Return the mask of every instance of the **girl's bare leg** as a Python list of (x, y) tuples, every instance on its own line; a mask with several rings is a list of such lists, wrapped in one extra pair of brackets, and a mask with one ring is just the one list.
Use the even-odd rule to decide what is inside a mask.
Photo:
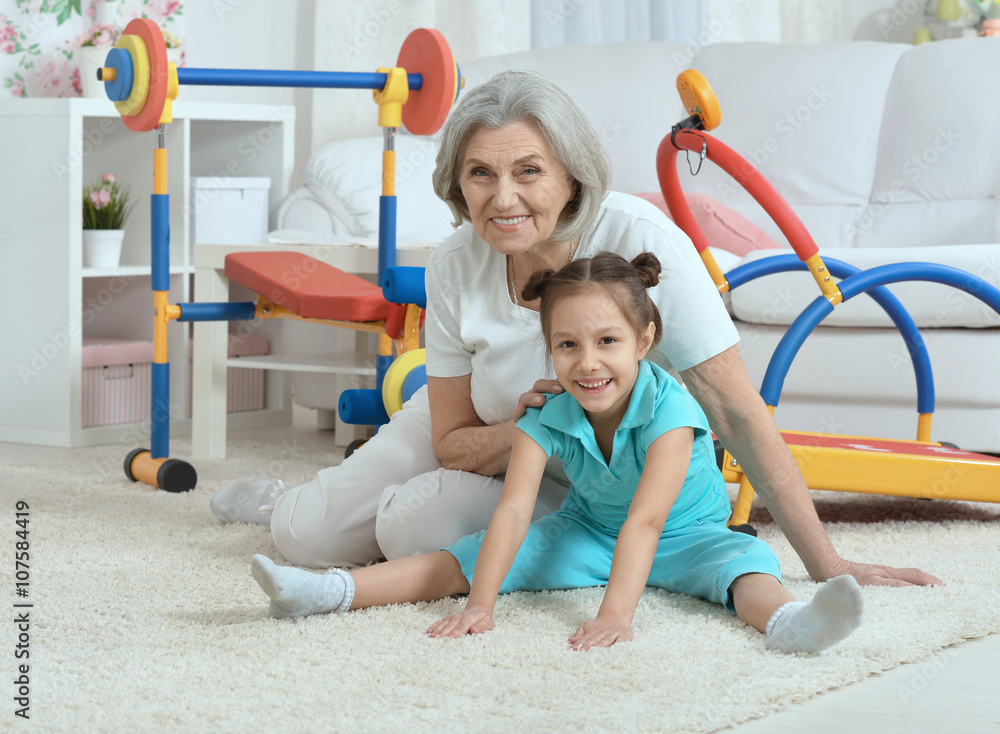
[(434, 553), (407, 557), (350, 571), (356, 590), (350, 608), (355, 609), (404, 602), (432, 601), (456, 594), (469, 592), (470, 586), (454, 556), (444, 550)]
[(443, 552), (409, 557), (358, 569), (350, 573), (334, 567), (325, 573), (314, 573), (296, 568), (278, 566), (265, 556), (255, 555), (251, 562), (251, 571), (254, 578), (271, 600), (269, 610), (274, 617), (299, 617), (395, 603), (429, 601), (469, 591), (469, 586), (456, 559), (449, 553)]
[(751, 573), (738, 577), (730, 587), (737, 615), (743, 622), (766, 634), (766, 625), (776, 610), (787, 603), (796, 601), (794, 597), (773, 575), (759, 573)]

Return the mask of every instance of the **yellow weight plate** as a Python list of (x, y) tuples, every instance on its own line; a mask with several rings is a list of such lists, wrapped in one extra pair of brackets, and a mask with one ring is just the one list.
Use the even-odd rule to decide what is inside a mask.
[(405, 380), (413, 369), (425, 363), (426, 359), (426, 349), (415, 349), (404, 353), (393, 361), (383, 378), (382, 391), (383, 402), (388, 415), (392, 415), (402, 408), (403, 402), (402, 392)]
[(148, 53), (145, 43), (137, 36), (129, 34), (121, 36), (116, 44), (116, 48), (121, 48), (127, 51), (131, 58), (133, 66), (133, 81), (131, 93), (125, 101), (115, 101), (115, 106), (120, 115), (137, 115), (145, 105), (150, 87), (150, 80), (151, 70)]

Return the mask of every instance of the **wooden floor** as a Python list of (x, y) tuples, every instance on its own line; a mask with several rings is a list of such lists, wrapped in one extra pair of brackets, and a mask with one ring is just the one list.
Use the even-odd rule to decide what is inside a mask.
[(739, 734), (842, 734), (893, 733), (922, 734), (981, 734), (1000, 732), (1000, 696), (996, 694), (997, 677), (1000, 672), (1000, 635), (993, 635), (946, 649), (922, 663), (903, 665), (883, 675), (827, 693), (779, 713), (725, 730)]
[[(922, 663), (903, 665), (885, 674), (822, 695), (777, 714), (751, 721), (723, 731), (741, 734), (866, 734), (870, 732), (920, 734), (959, 733), (963, 734), (1000, 733), (1000, 697), (996, 693), (1000, 669), (1000, 634), (946, 649)], [(312, 412), (296, 407), (295, 425), (282, 429), (260, 429), (233, 433), (233, 437), (274, 440), (278, 434), (304, 448), (314, 446), (329, 449), (332, 439), (331, 433), (316, 431)], [(43, 459), (61, 450), (0, 442), (0, 457), (36, 457)]]

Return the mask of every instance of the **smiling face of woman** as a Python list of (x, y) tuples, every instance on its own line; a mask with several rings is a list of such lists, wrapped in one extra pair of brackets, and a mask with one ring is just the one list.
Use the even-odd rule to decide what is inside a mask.
[(530, 122), (518, 122), (499, 129), (480, 128), (471, 134), (466, 144), (461, 175), (461, 186), (475, 232), (500, 254), (515, 254), (530, 251), (539, 245), (554, 244), (550, 240), (562, 212), (573, 196), (573, 186), (564, 168), (556, 158), (544, 136)]

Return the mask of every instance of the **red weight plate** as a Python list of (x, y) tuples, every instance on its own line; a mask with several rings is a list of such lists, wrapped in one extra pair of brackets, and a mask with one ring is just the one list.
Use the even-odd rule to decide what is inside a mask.
[(408, 101), (403, 105), (402, 115), (403, 123), (409, 132), (420, 135), (431, 135), (442, 126), (455, 99), (456, 71), (455, 61), (449, 47), (442, 34), (435, 29), (421, 28), (410, 33), (401, 48), (396, 65), (405, 69), (407, 73), (420, 73), (423, 79), (422, 88), (417, 91), (410, 90)]
[[(149, 59), (150, 69), (149, 90), (146, 102), (142, 110), (136, 115), (123, 115), (122, 119), (128, 128), (134, 131), (150, 131), (158, 126), (167, 95), (169, 77), (165, 43), (161, 32), (156, 23), (148, 19), (134, 19), (124, 29), (123, 34), (135, 35), (142, 39), (146, 46)], [(139, 84), (145, 81), (136, 77), (132, 83)]]

